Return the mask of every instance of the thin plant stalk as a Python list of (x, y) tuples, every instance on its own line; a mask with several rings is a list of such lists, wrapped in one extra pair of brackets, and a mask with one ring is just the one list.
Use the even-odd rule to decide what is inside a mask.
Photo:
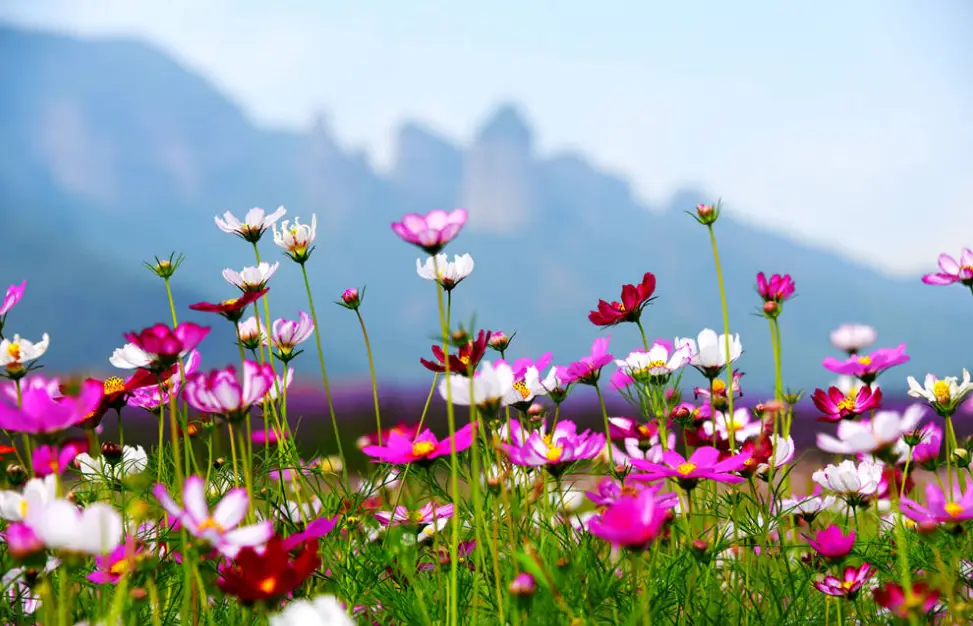
[(378, 441), (378, 445), (382, 446), (382, 430), (380, 412), (380, 407), (374, 363), (373, 354), (369, 338), (364, 321), (359, 308), (355, 308), (355, 312), (361, 328), (368, 358), (372, 389)]
[[(732, 420), (733, 412), (733, 395), (732, 391), (733, 375), (733, 367), (730, 361), (731, 349), (730, 329), (725, 287), (715, 234), (712, 224), (708, 224), (708, 228), (716, 269), (720, 293), (722, 314), (724, 325), (724, 345), (726, 353), (726, 364), (727, 386), (728, 391), (727, 398), (728, 405), (727, 414)], [(729, 437), (729, 443), (731, 450), (736, 450), (734, 433), (732, 428), (727, 428)]]

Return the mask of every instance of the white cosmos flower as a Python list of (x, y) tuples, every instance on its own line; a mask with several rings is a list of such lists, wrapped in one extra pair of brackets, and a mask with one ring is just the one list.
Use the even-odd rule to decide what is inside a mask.
[(763, 426), (761, 421), (754, 419), (749, 409), (742, 407), (734, 410), (732, 418), (728, 419), (725, 413), (717, 411), (714, 418), (703, 423), (703, 430), (711, 438), (716, 432), (721, 440), (728, 440), (730, 429), (734, 431), (734, 440), (738, 443), (759, 434)]
[[(777, 469), (782, 467), (788, 463), (794, 458), (796, 451), (796, 447), (793, 439), (789, 436), (785, 438), (778, 435), (772, 435), (771, 440), (771, 444), (773, 451), (773, 467)], [(763, 463), (757, 466), (757, 473), (763, 475), (769, 472), (770, 467), (770, 463)]]
[(535, 366), (528, 366), (525, 371), (523, 379), (515, 381), (509, 391), (505, 393), (501, 403), (505, 406), (526, 404), (531, 402), (538, 396), (543, 396), (547, 394), (547, 390), (542, 383), (539, 372)]
[(299, 218), (295, 218), (292, 226), (287, 220), (281, 221), (279, 232), (275, 223), (273, 226), (274, 243), (284, 249), (293, 260), (300, 263), (306, 260), (311, 252), (311, 247), (316, 235), (316, 214), (312, 214), (311, 225), (299, 223)]
[(264, 337), (264, 344), (273, 346), (280, 355), (287, 356), (292, 354), (296, 346), (309, 338), (314, 331), (314, 324), (310, 316), (305, 311), (299, 311), (299, 320), (289, 320), (282, 318), (273, 321), (270, 338)]
[(354, 621), (334, 596), (328, 595), (319, 596), (312, 601), (304, 600), (292, 600), (281, 613), (269, 617), (269, 626), (354, 626)]
[(30, 510), (41, 507), (47, 502), (56, 498), (57, 490), (57, 476), (51, 474), (42, 479), (34, 478), (28, 481), (24, 486), (22, 493), (14, 491), (0, 491), (0, 518), (10, 521), (23, 521), (27, 516)]
[(427, 524), (418, 532), (416, 540), (421, 543), (431, 540), (435, 535), (449, 524), (451, 523), (451, 518), (436, 518), (433, 522)]
[(956, 407), (973, 389), (970, 372), (964, 368), (962, 374), (962, 382), (956, 377), (947, 377), (940, 379), (932, 374), (927, 374), (924, 380), (924, 384), (920, 386), (917, 380), (910, 376), (907, 380), (909, 387), (908, 395), (912, 397), (923, 398), (935, 406), (950, 409)]
[(123, 532), (122, 517), (113, 506), (102, 502), (94, 502), (81, 511), (75, 504), (63, 499), (53, 499), (38, 507), (30, 507), (25, 522), (49, 549), (61, 550), (82, 554), (104, 554), (109, 552), (120, 544)]
[(127, 476), (141, 473), (145, 471), (148, 460), (146, 451), (140, 446), (125, 446), (122, 451), (122, 458), (114, 463), (108, 461), (104, 455), (100, 455), (97, 459), (86, 453), (79, 454), (75, 459), (82, 478), (93, 481), (118, 481)]
[(874, 344), (877, 338), (876, 330), (872, 326), (850, 323), (846, 323), (831, 331), (830, 336), (830, 341), (834, 347), (849, 353), (858, 352)]
[(282, 206), (268, 216), (263, 208), (256, 207), (249, 210), (243, 221), (238, 220), (230, 211), (224, 213), (223, 220), (218, 217), (214, 218), (216, 225), (224, 232), (237, 235), (247, 241), (254, 243), (259, 240), (265, 231), (273, 226), (275, 222), (286, 214), (286, 209)]
[(255, 316), (251, 316), (245, 320), (238, 323), (238, 335), (237, 336), (239, 340), (245, 347), (254, 349), (262, 343), (266, 345), (268, 341), (265, 326)]
[(121, 369), (134, 369), (146, 367), (152, 362), (152, 358), (143, 350), (133, 343), (127, 343), (121, 348), (115, 349), (108, 361), (115, 367)]
[(831, 508), (837, 500), (834, 496), (812, 496), (814, 495), (801, 498), (785, 498), (782, 502), (781, 506), (784, 513), (791, 513), (803, 516), (815, 516), (823, 511)]
[(644, 376), (654, 377), (661, 376), (666, 376), (683, 367), (690, 362), (691, 354), (691, 348), (689, 343), (681, 343), (677, 340), (676, 347), (670, 351), (669, 347), (661, 343), (654, 343), (648, 351), (633, 351), (623, 360), (615, 360), (616, 366), (627, 375), (633, 378)]
[[(717, 371), (725, 367), (727, 363), (726, 340), (726, 334), (718, 334), (713, 330), (708, 328), (701, 331), (695, 341), (690, 338), (676, 338), (675, 345), (689, 344), (692, 357), (689, 361), (691, 365), (704, 371)], [(730, 336), (730, 362), (736, 361), (742, 355), (742, 345), (738, 334)]]
[(502, 361), (498, 361), (495, 366), (492, 362), (483, 362), (472, 379), (473, 395), (471, 400), (470, 378), (459, 374), (450, 374), (449, 378), (441, 381), (439, 385), (439, 393), (445, 400), (447, 397), (447, 384), (450, 388), (453, 403), (465, 406), (475, 404), (481, 408), (501, 406), (505, 398), (510, 397), (514, 383), (514, 374), (511, 367)]
[(272, 264), (264, 261), (255, 266), (246, 266), (241, 272), (228, 268), (224, 269), (222, 273), (223, 277), (229, 282), (243, 291), (259, 291), (263, 289), (279, 267), (279, 261)]
[(21, 368), (28, 363), (41, 357), (48, 348), (50, 340), (48, 333), (44, 333), (40, 342), (34, 343), (21, 337), (18, 333), (11, 339), (5, 339), (0, 342), (0, 365), (10, 370)]
[(847, 496), (870, 496), (877, 492), (882, 476), (882, 466), (868, 461), (864, 461), (857, 465), (852, 460), (846, 460), (837, 465), (830, 464), (824, 468), (813, 473), (812, 480), (824, 488), (837, 494)]
[(445, 290), (449, 291), (471, 274), (474, 268), (474, 262), (470, 254), (454, 255), (454, 261), (448, 261), (448, 257), (444, 252), (432, 257), (428, 257), (424, 264), (421, 259), (417, 259), (416, 264), (417, 274), (424, 279), (439, 282)]
[(920, 405), (911, 405), (902, 414), (892, 411), (882, 411), (877, 413), (873, 420), (858, 422), (846, 420), (839, 423), (837, 431), (837, 438), (822, 433), (817, 435), (817, 445), (822, 451), (840, 454), (871, 454), (895, 446), (904, 435), (913, 431), (924, 416), (926, 410)]
[[(40, 605), (41, 601), (24, 578), (28, 568), (18, 567), (6, 571), (0, 580), (0, 589), (4, 590), (12, 607), (20, 604), (21, 611), (26, 615), (32, 615)], [(60, 565), (60, 561), (53, 557), (49, 557), (44, 568), (45, 573), (53, 572)]]
[[(836, 387), (847, 397), (856, 397), (859, 390), (863, 383), (853, 376), (839, 375), (830, 385)], [(869, 386), (873, 392), (881, 387), (878, 381), (874, 381)]]

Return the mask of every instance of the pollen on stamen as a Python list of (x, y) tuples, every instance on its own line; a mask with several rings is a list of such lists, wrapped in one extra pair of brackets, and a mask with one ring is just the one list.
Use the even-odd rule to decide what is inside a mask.
[(951, 398), (951, 393), (950, 386), (945, 380), (939, 380), (933, 384), (933, 394), (939, 403), (947, 403)]
[(103, 391), (105, 395), (108, 395), (122, 392), (125, 388), (125, 384), (124, 380), (118, 377), (108, 377), (103, 384)]
[(686, 462), (679, 465), (676, 469), (678, 473), (685, 476), (691, 473), (697, 469), (697, 467), (694, 463), (690, 462)]
[(428, 441), (421, 441), (413, 444), (412, 449), (412, 454), (417, 457), (425, 457), (432, 453), (435, 448), (434, 444)]
[(523, 400), (527, 400), (530, 396), (530, 390), (524, 381), (518, 381), (513, 384), (513, 388), (519, 393)]

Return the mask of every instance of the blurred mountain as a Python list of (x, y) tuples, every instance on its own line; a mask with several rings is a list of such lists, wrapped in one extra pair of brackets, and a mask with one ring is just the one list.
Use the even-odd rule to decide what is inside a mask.
[[(235, 295), (220, 270), (254, 264), (251, 246), (218, 230), (211, 220), (228, 209), (239, 216), (252, 206), (287, 206), (290, 216), (318, 215), (318, 238), (308, 271), (332, 375), (359, 378), (368, 372), (363, 344), (355, 315), (331, 304), (345, 287), (368, 285), (363, 310), (381, 377), (406, 382), (425, 378), (417, 357), (427, 355), (438, 326), (435, 289), (414, 274), (417, 251), (395, 239), (388, 224), (406, 212), (467, 206), (471, 222), (449, 252), (473, 254), (477, 270), (454, 294), (453, 322), (475, 318), (478, 326), (517, 332), (514, 357), (553, 350), (558, 363), (585, 355), (598, 331), (585, 318), (599, 298), (617, 299), (621, 284), (637, 282), (646, 270), (658, 274), (658, 298), (644, 317), (651, 336), (693, 335), (703, 327), (723, 328), (713, 258), (706, 231), (682, 211), (713, 198), (710, 190), (686, 188), (658, 207), (640, 202), (623, 176), (602, 170), (581, 153), (537, 155), (527, 117), (515, 104), (504, 104), (488, 117), (470, 145), (463, 146), (415, 120), (403, 124), (397, 135), (396, 157), (388, 174), (377, 172), (366, 155), (338, 144), (326, 118), (318, 116), (305, 132), (281, 132), (257, 127), (211, 83), (141, 41), (116, 39), (85, 39), (0, 26), (0, 216), (7, 236), (0, 252), (3, 284), (28, 278), (28, 294), (9, 319), (8, 332), (52, 333), (51, 365), (72, 368), (103, 362), (125, 330), (170, 319), (162, 282), (140, 267), (142, 261), (182, 250), (188, 259), (174, 278), (181, 318), (208, 320), (216, 329), (208, 344), (211, 364), (232, 358), (231, 330), (223, 319), (188, 316), (185, 306), (193, 300), (221, 300)], [(772, 377), (767, 322), (752, 314), (760, 303), (751, 288), (757, 271), (792, 273), (801, 296), (787, 304), (782, 323), (785, 379), (792, 386), (823, 384), (831, 378), (818, 364), (830, 351), (826, 333), (844, 320), (875, 324), (885, 346), (907, 342), (914, 363), (896, 372), (890, 382), (926, 372), (957, 373), (968, 353), (955, 331), (968, 326), (970, 298), (959, 289), (931, 289), (914, 280), (898, 280), (786, 236), (735, 220), (732, 205), (717, 226), (733, 328), (742, 334), (749, 388), (768, 388)], [(272, 282), (271, 315), (293, 318), (308, 305), (300, 271), (267, 237), (261, 242), (260, 255), (282, 263)], [(639, 344), (635, 328), (616, 328), (611, 346), (622, 355)], [(295, 362), (301, 374), (316, 375), (312, 354)], [(856, 236), (835, 223), (834, 234), (848, 244)]]

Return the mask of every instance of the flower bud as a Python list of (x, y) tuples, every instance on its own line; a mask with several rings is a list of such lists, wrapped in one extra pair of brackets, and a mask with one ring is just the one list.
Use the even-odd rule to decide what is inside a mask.
[(222, 469), (226, 464), (226, 459), (223, 457), (219, 457), (213, 461), (213, 468), (217, 470)]
[(119, 444), (112, 442), (104, 442), (101, 446), (101, 453), (109, 463), (114, 464), (122, 460), (123, 454), (122, 448)]
[(509, 590), (512, 595), (522, 597), (532, 596), (536, 591), (537, 587), (535, 579), (529, 573), (523, 572), (516, 576), (509, 586)]
[(957, 448), (953, 450), (952, 455), (953, 460), (957, 467), (962, 468), (967, 468), (970, 464), (970, 455), (968, 450), (964, 448)]
[(17, 464), (12, 464), (7, 466), (6, 471), (7, 477), (14, 486), (19, 486), (26, 482), (29, 474), (24, 466)]
[(360, 296), (358, 290), (353, 288), (349, 288), (344, 291), (341, 296), (342, 301), (346, 307), (353, 310), (357, 310), (361, 303)]
[(492, 334), (488, 343), (489, 347), (499, 352), (504, 352), (509, 346), (513, 336), (507, 336), (501, 331), (497, 331)]
[(775, 301), (771, 300), (765, 302), (763, 306), (763, 312), (766, 317), (773, 319), (779, 316), (781, 310), (780, 305)]
[(708, 226), (710, 226), (716, 222), (720, 213), (720, 208), (719, 203), (716, 205), (702, 204), (698, 204), (696, 208), (694, 218), (701, 224)]

